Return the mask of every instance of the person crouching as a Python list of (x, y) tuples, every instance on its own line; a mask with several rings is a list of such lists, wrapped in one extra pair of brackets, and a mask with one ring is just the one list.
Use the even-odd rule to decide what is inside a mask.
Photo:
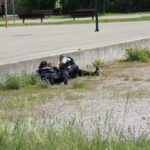
[(67, 71), (61, 71), (61, 72), (57, 69), (58, 68), (51, 65), (53, 64), (49, 63), (48, 65), (47, 61), (42, 61), (40, 64), (38, 69), (37, 72), (40, 76), (42, 80), (46, 81), (50, 81), (48, 82), (52, 85), (57, 84), (63, 82), (65, 83), (63, 84), (67, 84), (68, 82), (68, 75)]
[(75, 64), (74, 59), (68, 56), (60, 55), (59, 60), (59, 70), (62, 71), (67, 71), (69, 75), (69, 78), (76, 78), (78, 75), (79, 69), (77, 65)]

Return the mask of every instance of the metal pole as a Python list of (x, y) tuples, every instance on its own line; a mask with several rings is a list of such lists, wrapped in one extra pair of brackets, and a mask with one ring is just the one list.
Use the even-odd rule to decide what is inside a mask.
[(95, 7), (96, 19), (96, 28), (95, 32), (98, 32), (99, 30), (99, 26), (98, 13), (98, 0), (95, 0)]
[(15, 25), (15, 0), (12, 0), (13, 10), (13, 22)]
[(5, 9), (5, 27), (7, 28), (8, 27), (7, 16), (7, 0), (4, 1)]

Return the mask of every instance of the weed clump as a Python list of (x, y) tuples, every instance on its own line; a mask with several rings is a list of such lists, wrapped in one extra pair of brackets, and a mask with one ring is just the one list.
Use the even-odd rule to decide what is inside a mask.
[(0, 85), (0, 89), (7, 90), (17, 90), (21, 88), (21, 80), (19, 76), (13, 75), (6, 75), (4, 80)]
[(103, 63), (100, 59), (97, 59), (92, 62), (93, 67), (98, 68), (100, 68)]
[(146, 48), (143, 48), (136, 47), (132, 48), (126, 49), (126, 52), (125, 56), (127, 61), (132, 61), (130, 62), (135, 61), (148, 62), (150, 59), (150, 49)]
[(0, 83), (0, 90), (19, 90), (20, 88), (27, 87), (31, 85), (31, 86), (33, 85), (37, 85), (41, 83), (42, 82), (40, 77), (38, 75), (34, 74), (32, 74), (30, 75), (24, 72), (19, 76), (20, 75), (7, 74), (4, 76)]
[(73, 84), (73, 89), (83, 89), (85, 87), (84, 83), (80, 82), (77, 82)]
[(28, 74), (25, 72), (24, 71), (21, 75), (22, 85), (24, 87), (28, 85), (37, 85), (40, 81), (41, 83), (41, 78), (36, 74), (35, 73), (29, 74)]
[(41, 80), (37, 85), (39, 88), (44, 89), (48, 88), (49, 84), (49, 82), (47, 81), (43, 81)]

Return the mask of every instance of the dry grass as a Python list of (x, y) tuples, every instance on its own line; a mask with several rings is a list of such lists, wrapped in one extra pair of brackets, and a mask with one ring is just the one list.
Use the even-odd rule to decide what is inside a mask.
[[(101, 69), (101, 73), (99, 77), (83, 77), (75, 79), (70, 81), (68, 85), (64, 86), (63, 84), (59, 85), (51, 86), (45, 89), (41, 89), (40, 87), (35, 86), (31, 86), (17, 90), (4, 91), (0, 91), (0, 118), (6, 119), (15, 118), (22, 118), (31, 116), (32, 112), (39, 114), (42, 112), (40, 108), (44, 105), (52, 102), (53, 103), (56, 99), (60, 101), (71, 101), (69, 102), (81, 101), (86, 98), (88, 94), (94, 92), (96, 96), (107, 91), (108, 93), (112, 93), (123, 96), (127, 95), (129, 92), (129, 96), (134, 97), (145, 96), (149, 96), (150, 91), (149, 90), (149, 81), (150, 67), (150, 63), (145, 63), (133, 62), (133, 63), (118, 61), (120, 62), (116, 62), (109, 64), (105, 64), (103, 68)], [(33, 109), (38, 108), (40, 109)]]

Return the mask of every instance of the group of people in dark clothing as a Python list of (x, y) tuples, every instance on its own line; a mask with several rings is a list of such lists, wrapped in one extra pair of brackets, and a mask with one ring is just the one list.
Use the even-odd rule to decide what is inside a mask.
[(99, 74), (99, 68), (95, 68), (97, 69), (93, 72), (91, 72), (84, 70), (79, 69), (79, 68), (76, 64), (73, 58), (68, 56), (60, 55), (59, 60), (59, 67), (54, 66), (50, 63), (47, 63), (47, 61), (43, 61), (41, 62), (37, 71), (42, 80), (47, 81), (52, 85), (57, 84), (63, 82), (64, 84), (68, 84), (68, 80), (72, 78), (76, 78), (78, 76), (83, 76), (90, 75), (94, 76), (94, 75), (98, 76)]

